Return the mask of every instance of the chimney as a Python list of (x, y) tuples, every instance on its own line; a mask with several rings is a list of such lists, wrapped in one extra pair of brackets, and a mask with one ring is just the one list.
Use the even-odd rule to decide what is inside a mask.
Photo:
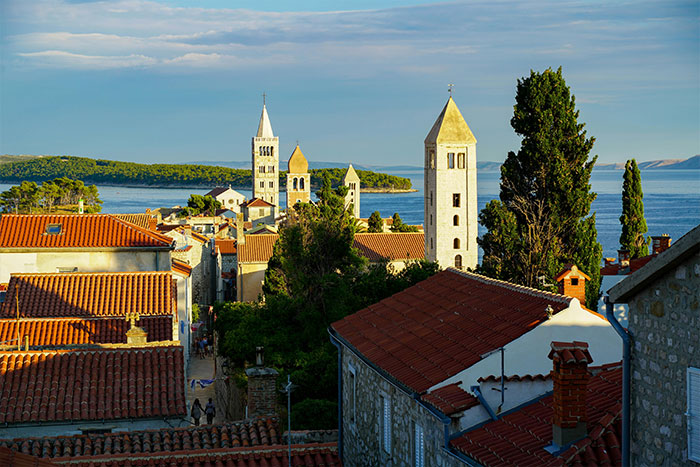
[(576, 265), (570, 265), (556, 277), (559, 288), (559, 293), (565, 295), (572, 297), (577, 298), (584, 307), (586, 303), (586, 291), (585, 286), (586, 280), (591, 279), (587, 275), (578, 269)]
[(236, 218), (236, 231), (237, 245), (241, 245), (245, 244), (245, 236), (243, 228), (244, 226), (244, 220), (243, 213), (237, 213)]
[(127, 340), (127, 344), (136, 345), (147, 345), (147, 332), (142, 328), (135, 325), (135, 323), (140, 317), (138, 313), (134, 312), (128, 312), (125, 317), (126, 321), (130, 321), (130, 328), (126, 331)]
[(588, 343), (575, 341), (573, 342), (551, 342), (551, 350), (547, 358), (553, 359), (553, 369), (552, 373), (553, 385), (553, 444), (559, 447), (565, 446), (587, 435), (586, 418), (586, 403), (587, 387), (589, 375), (587, 366), (593, 361), (588, 350)]
[(664, 234), (660, 236), (652, 236), (652, 254), (659, 254), (666, 250), (670, 247), (671, 243), (671, 239), (668, 234)]
[(621, 269), (628, 268), (629, 266), (629, 262), (630, 254), (629, 250), (625, 249), (622, 249), (618, 250), (618, 261)]
[(157, 227), (158, 221), (156, 217), (149, 217), (148, 222), (149, 230), (154, 231), (158, 230), (157, 229)]
[(253, 418), (261, 416), (270, 416), (276, 414), (277, 397), (276, 382), (278, 376), (278, 372), (271, 368), (264, 367), (263, 347), (256, 347), (256, 366), (246, 369), (246, 373), (248, 380), (248, 418)]
[(604, 263), (605, 267), (608, 267), (614, 265), (616, 258), (612, 257), (608, 257), (604, 258)]

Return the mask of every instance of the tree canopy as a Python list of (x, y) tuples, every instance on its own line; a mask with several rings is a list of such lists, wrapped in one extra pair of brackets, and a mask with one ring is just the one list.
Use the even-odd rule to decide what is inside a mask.
[(95, 185), (86, 186), (82, 181), (62, 177), (45, 181), (39, 186), (36, 182), (23, 181), (20, 185), (14, 186), (4, 192), (0, 193), (0, 206), (3, 212), (26, 213), (49, 213), (58, 209), (62, 211), (77, 212), (79, 200), (83, 199), (85, 212), (100, 212), (102, 202), (98, 196), (98, 191)]
[(371, 215), (368, 220), (368, 227), (367, 231), (370, 233), (379, 233), (383, 232), (384, 222), (379, 211), (374, 211)]
[(221, 203), (210, 195), (205, 195), (191, 194), (186, 206), (180, 213), (181, 217), (204, 215), (215, 216), (216, 211), (222, 207)]
[(404, 224), (399, 214), (395, 212), (392, 217), (392, 225), (390, 229), (393, 232), (419, 232), (418, 227), (412, 225)]
[(641, 180), (641, 175), (635, 159), (631, 159), (626, 162), (623, 178), (622, 205), (622, 214), (619, 219), (622, 227), (620, 239), (620, 244), (623, 249), (629, 250), (631, 259), (643, 257), (648, 255), (648, 249), (649, 239), (645, 239), (644, 235), (648, 230), (644, 214), (643, 195)]
[(528, 77), (518, 80), (515, 105), (511, 124), (516, 133), (522, 137), (521, 146), (517, 153), (510, 151), (501, 169), (500, 199), (489, 202), (479, 216), (480, 223), (488, 230), (478, 241), (484, 252), (480, 271), (487, 275), (532, 287), (553, 289), (553, 280), (566, 263), (573, 263), (592, 278), (587, 283), (587, 303), (589, 307), (596, 307), (600, 284), (600, 263), (602, 256), (602, 246), (598, 243), (594, 214), (590, 215), (590, 208), (597, 195), (591, 191), (590, 176), (597, 156), (588, 159), (595, 139), (586, 135), (583, 123), (578, 123), (579, 111), (559, 68), (555, 71), (548, 69), (541, 73), (532, 71)]

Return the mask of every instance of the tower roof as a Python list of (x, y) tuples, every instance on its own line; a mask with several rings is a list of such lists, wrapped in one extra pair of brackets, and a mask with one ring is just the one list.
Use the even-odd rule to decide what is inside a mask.
[(274, 136), (267, 110), (265, 105), (263, 105), (262, 113), (261, 115), (256, 137), (272, 138)]
[(358, 182), (361, 180), (360, 179), (352, 165), (353, 164), (350, 164), (346, 173), (343, 179), (343, 182), (346, 183), (350, 181)]
[(298, 143), (288, 162), (288, 173), (308, 173), (308, 162), (300, 149)]
[(471, 144), (476, 143), (476, 139), (467, 124), (452, 97), (450, 97), (426, 138), (424, 143), (462, 143)]

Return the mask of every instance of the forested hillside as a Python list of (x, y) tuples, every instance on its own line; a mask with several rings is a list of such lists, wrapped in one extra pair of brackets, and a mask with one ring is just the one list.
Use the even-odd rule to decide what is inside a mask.
[[(82, 180), (86, 183), (117, 185), (176, 186), (198, 186), (207, 187), (232, 185), (232, 187), (248, 189), (251, 187), (251, 171), (217, 166), (161, 164), (143, 164), (68, 156), (46, 156), (31, 159), (8, 162), (0, 164), (0, 181), (9, 182), (33, 181), (38, 182), (63, 177)], [(362, 188), (387, 189), (411, 189), (410, 179), (375, 172), (358, 170)], [(347, 169), (311, 169), (312, 187), (320, 187), (323, 172), (327, 172), (334, 186), (340, 183)], [(286, 187), (286, 172), (280, 172), (280, 187)]]

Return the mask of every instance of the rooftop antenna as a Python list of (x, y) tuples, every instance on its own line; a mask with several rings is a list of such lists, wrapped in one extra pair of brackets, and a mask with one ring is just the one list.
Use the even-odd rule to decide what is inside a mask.
[(287, 428), (288, 440), (288, 465), (291, 466), (291, 439), (292, 435), (291, 430), (291, 392), (298, 386), (291, 382), (290, 375), (288, 374), (287, 383), (284, 388), (279, 392), (286, 393), (287, 397), (287, 407), (288, 423)]
[(450, 99), (452, 96), (454, 84), (450, 83), (449, 85), (448, 83), (448, 92), (450, 95)]

